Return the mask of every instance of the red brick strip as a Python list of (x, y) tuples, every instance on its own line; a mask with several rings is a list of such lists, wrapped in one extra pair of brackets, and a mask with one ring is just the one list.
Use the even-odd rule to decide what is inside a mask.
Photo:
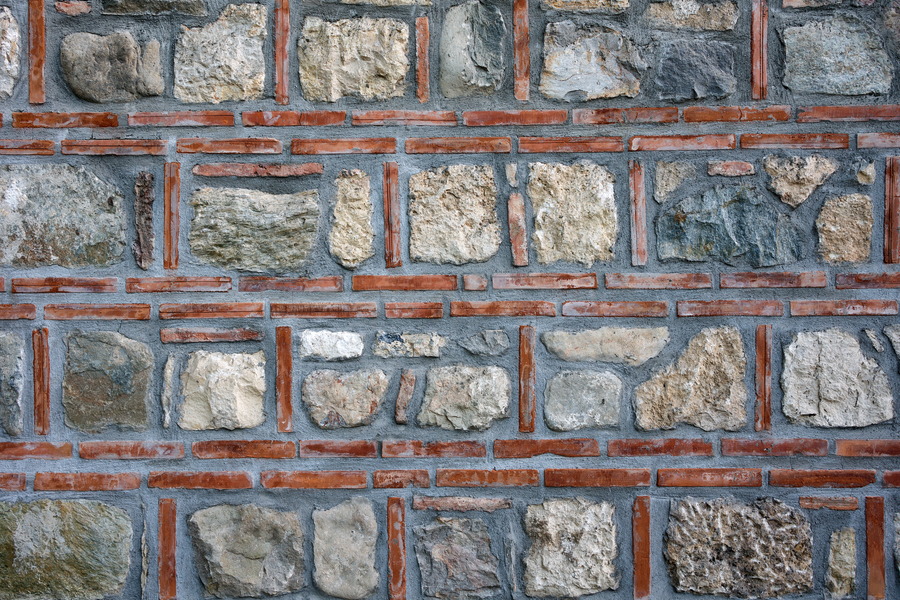
[(609, 441), (607, 451), (609, 457), (671, 456), (713, 456), (712, 443), (701, 439), (687, 439), (667, 438), (665, 439), (618, 439)]
[(598, 285), (596, 273), (534, 273), (528, 274), (506, 273), (494, 273), (492, 277), (492, 284), (495, 290), (525, 290), (534, 289), (538, 290), (555, 289), (559, 290), (578, 289), (597, 289)]
[(34, 491), (123, 491), (139, 489), (141, 480), (140, 475), (136, 473), (119, 473), (115, 474), (101, 473), (56, 473), (40, 472), (35, 475), (34, 484)]
[(642, 273), (605, 273), (605, 284), (607, 289), (668, 289), (681, 290), (704, 289), (712, 288), (712, 276), (704, 273), (680, 273), (664, 274)]
[(849, 134), (808, 133), (788, 134), (748, 134), (741, 135), (741, 148), (748, 149), (849, 149)]
[(900, 288), (900, 273), (861, 273), (857, 274), (835, 274), (835, 285), (836, 289), (870, 289), (893, 288)]
[(724, 438), (721, 442), (723, 456), (739, 456), (743, 457), (756, 456), (788, 457), (795, 456), (826, 456), (828, 452), (828, 442), (824, 439), (801, 438), (797, 439), (767, 439), (763, 440), (747, 439)]
[(631, 245), (631, 262), (633, 266), (641, 266), (646, 265), (648, 258), (647, 235), (645, 178), (643, 165), (639, 161), (629, 160), (630, 207), (631, 233), (630, 237)]
[(286, 127), (309, 126), (334, 126), (343, 124), (346, 119), (346, 111), (326, 111), (254, 111), (242, 113), (242, 124), (246, 127), (263, 126)]
[(47, 304), (44, 309), (44, 317), (48, 320), (149, 320), (151, 309), (150, 304)]
[(402, 238), (401, 233), (402, 219), (399, 194), (399, 168), (397, 162), (385, 162), (383, 169), (383, 199), (385, 242), (385, 258), (386, 268), (396, 268), (402, 266)]
[(308, 303), (272, 303), (270, 309), (272, 318), (377, 318), (377, 308), (375, 303), (371, 302), (343, 303), (323, 303), (310, 302)]
[(234, 112), (224, 110), (211, 110), (209, 111), (182, 111), (160, 112), (147, 112), (129, 113), (128, 118), (128, 126), (167, 127), (210, 127), (214, 126), (233, 127), (235, 123)]
[(483, 275), (469, 274), (463, 276), (463, 289), (466, 291), (487, 291), (488, 283), (487, 277)]
[(720, 288), (825, 288), (827, 284), (827, 274), (823, 271), (814, 271), (810, 272), (777, 272), (755, 273), (751, 272), (737, 273), (724, 273), (720, 275)]
[(127, 140), (61, 140), (61, 154), (66, 155), (105, 156), (165, 156), (167, 149), (167, 140), (139, 140), (129, 139)]
[(0, 473), (0, 491), (26, 491), (26, 473)]
[(695, 468), (675, 469), (665, 468), (657, 470), (657, 486), (662, 487), (761, 487), (763, 482), (762, 469), (746, 468)]
[(589, 317), (645, 317), (649, 318), (658, 317), (662, 318), (668, 316), (668, 303), (664, 301), (567, 301), (562, 304), (562, 316)]
[(436, 469), (436, 487), (510, 487), (533, 486), (539, 485), (539, 472), (533, 469), (483, 470), (477, 469)]
[(726, 106), (709, 107), (697, 106), (685, 107), (683, 111), (684, 122), (758, 122), (789, 121), (793, 112), (791, 106), (779, 105), (759, 108), (752, 107)]
[(72, 458), (73, 447), (72, 443), (68, 442), (61, 443), (41, 442), (0, 442), (0, 460), (23, 460), (28, 459), (51, 460), (58, 460)]
[(197, 472), (164, 472), (156, 471), (150, 473), (148, 477), (148, 487), (164, 489), (217, 490), (251, 489), (253, 485), (249, 473), (233, 471)]
[(290, 0), (276, 0), (274, 10), (274, 56), (275, 102), (279, 105), (289, 105), (290, 63), (289, 53), (290, 35)]
[(458, 285), (457, 275), (438, 275), (357, 275), (352, 278), (352, 291), (452, 291), (457, 289)]
[(406, 600), (406, 570), (407, 556), (405, 510), (405, 499), (397, 497), (389, 497), (387, 503), (387, 527), (388, 549), (388, 591), (390, 600)]
[(293, 363), (292, 340), (292, 329), (288, 326), (277, 326), (276, 331), (276, 396), (277, 430), (283, 432), (293, 432), (292, 413), (292, 381)]
[(185, 457), (184, 444), (180, 442), (162, 442), (120, 441), (116, 442), (98, 441), (79, 442), (79, 458), (96, 460), (109, 459), (180, 459)]
[(343, 278), (339, 276), (327, 276), (313, 279), (305, 278), (252, 276), (240, 278), (238, 288), (242, 292), (262, 292), (275, 291), (298, 292), (343, 292)]
[(413, 498), (412, 508), (416, 510), (454, 511), (463, 512), (469, 511), (492, 512), (497, 510), (508, 509), (512, 507), (512, 500), (507, 498), (448, 496), (435, 497), (418, 495)]
[(260, 302), (235, 302), (233, 303), (183, 304), (160, 304), (159, 309), (159, 316), (160, 320), (230, 318), (264, 318), (264, 304)]
[(857, 134), (857, 147), (861, 149), (868, 148), (895, 148), (900, 147), (900, 134), (896, 133), (876, 132), (872, 133), (861, 133)]
[(514, 62), (514, 95), (517, 100), (524, 102), (529, 101), (531, 71), (529, 11), (528, 0), (513, 0), (513, 30)]
[(708, 150), (727, 150), (736, 148), (736, 136), (732, 134), (708, 134), (706, 135), (681, 135), (659, 136), (635, 136), (630, 139), (628, 145), (629, 151), (685, 151)]
[(827, 497), (805, 496), (799, 498), (799, 504), (801, 508), (815, 510), (824, 509), (844, 511), (859, 509), (859, 500), (854, 497)]
[(501, 316), (556, 316), (556, 308), (554, 302), (538, 301), (452, 301), (451, 306), (451, 316), (456, 317)]
[(900, 456), (900, 440), (894, 439), (883, 439), (853, 440), (845, 439), (836, 441), (836, 455), (846, 457), (896, 457)]
[(900, 120), (900, 105), (862, 106), (820, 106), (799, 108), (797, 122), (851, 122), (874, 121), (895, 121)]
[(176, 149), (178, 153), (193, 154), (197, 153), (204, 154), (281, 154), (283, 150), (282, 142), (276, 139), (264, 138), (245, 138), (223, 139), (193, 138), (182, 138), (177, 141)]
[(177, 269), (179, 265), (180, 206), (181, 185), (180, 168), (180, 162), (166, 162), (164, 168), (164, 243), (163, 256), (164, 268), (168, 270)]
[(465, 111), (462, 116), (464, 125), (469, 126), (535, 126), (562, 125), (568, 120), (568, 111), (564, 110), (485, 110), (483, 111)]
[(754, 427), (756, 431), (769, 431), (771, 428), (772, 368), (771, 362), (772, 358), (773, 337), (771, 325), (758, 325), (756, 329), (755, 344), (755, 380), (756, 402)]
[(78, 16), (90, 13), (92, 8), (90, 3), (86, 0), (57, 0), (55, 3), (55, 8), (58, 13), (70, 16)]
[(347, 138), (345, 139), (293, 139), (291, 146), (291, 152), (295, 155), (336, 155), (359, 154), (396, 154), (396, 140), (392, 138)]
[(577, 125), (590, 125), (632, 123), (674, 123), (679, 121), (679, 112), (677, 107), (637, 107), (633, 108), (573, 109), (573, 123)]
[(886, 159), (885, 180), (884, 248), (884, 262), (888, 264), (900, 264), (900, 157), (893, 156)]
[(323, 173), (324, 167), (323, 163), (309, 162), (297, 164), (268, 164), (246, 163), (216, 163), (197, 165), (193, 167), (192, 172), (196, 175), (208, 177), (275, 177), (280, 178), (304, 176)]
[(32, 304), (0, 304), (0, 320), (34, 320), (36, 317), (36, 307)]
[(443, 318), (443, 304), (440, 302), (386, 302), (384, 306), (385, 310), (385, 317), (389, 319), (438, 319)]
[(546, 454), (567, 457), (593, 457), (600, 456), (600, 450), (598, 441), (594, 439), (582, 438), (580, 439), (515, 439), (495, 440), (494, 445), (494, 458), (502, 459), (509, 458), (530, 458)]
[(887, 488), (895, 488), (900, 487), (900, 471), (885, 471), (883, 475), (883, 486)]
[(226, 292), (232, 290), (232, 283), (230, 277), (152, 277), (148, 278), (126, 278), (126, 293), (164, 293), (187, 292)]
[(333, 458), (337, 457), (352, 458), (376, 458), (378, 442), (362, 440), (301, 440), (298, 445), (298, 456), (302, 458)]
[(519, 193), (510, 193), (508, 201), (508, 221), (512, 258), (512, 264), (518, 267), (529, 265), (527, 234), (526, 211), (524, 197)]
[(118, 117), (115, 113), (77, 112), (69, 113), (47, 112), (13, 112), (12, 117), (12, 127), (17, 128), (94, 128), (119, 127)]
[(418, 469), (416, 470), (377, 470), (373, 472), (373, 488), (380, 489), (401, 489), (410, 487), (421, 488), (430, 488), (430, 476), (427, 470)]
[(866, 497), (865, 504), (866, 532), (867, 600), (886, 600), (886, 577), (884, 544), (885, 540), (885, 527), (884, 522), (885, 502), (883, 497)]
[(456, 113), (452, 111), (427, 111), (405, 110), (372, 110), (370, 111), (353, 111), (351, 118), (351, 124), (357, 126), (457, 126), (457, 121)]
[(49, 331), (46, 327), (32, 331), (33, 367), (33, 393), (34, 431), (36, 435), (48, 435), (50, 431), (50, 389), (51, 373), (49, 339)]
[(429, 18), (426, 16), (416, 18), (415, 26), (416, 28), (416, 81), (417, 85), (416, 94), (420, 103), (425, 103), (429, 101), (430, 97), (430, 61), (429, 57), (430, 37), (430, 31)]
[(261, 483), (264, 488), (271, 489), (365, 489), (367, 485), (367, 473), (363, 471), (264, 471), (261, 475)]
[(264, 337), (263, 332), (254, 329), (244, 328), (225, 329), (215, 328), (162, 328), (160, 332), (161, 343), (203, 343), (261, 341)]
[(592, 153), (621, 152), (625, 149), (622, 137), (596, 136), (581, 136), (577, 137), (519, 137), (519, 153)]
[(546, 469), (544, 473), (544, 487), (648, 487), (651, 483), (651, 473), (649, 469)]
[(784, 305), (782, 301), (766, 300), (715, 300), (711, 301), (676, 301), (676, 312), (679, 317), (741, 316), (782, 316), (784, 312)]
[(46, 100), (45, 71), (46, 39), (45, 12), (45, 0), (28, 0), (28, 28), (29, 100), (30, 104), (43, 104)]
[(479, 458), (488, 456), (485, 444), (479, 441), (440, 441), (424, 442), (420, 440), (393, 440), (382, 442), (382, 457), (387, 458)]
[(535, 353), (536, 336), (535, 327), (528, 325), (521, 325), (519, 329), (518, 393), (519, 423), (519, 431), (525, 433), (533, 433), (535, 429), (535, 422), (537, 405), (536, 390), (537, 373), (534, 353)]
[(114, 277), (103, 278), (81, 277), (48, 277), (44, 278), (12, 278), (11, 283), (11, 293), (116, 293), (118, 286), (118, 279)]
[(838, 300), (834, 301), (828, 300), (809, 300), (807, 301), (790, 301), (791, 316), (873, 316), (894, 315), (898, 313), (898, 301), (878, 300)]
[(201, 459), (238, 459), (242, 458), (263, 459), (294, 459), (297, 454), (295, 443), (288, 441), (258, 440), (247, 441), (243, 440), (213, 440), (193, 442), (191, 448), (193, 458)]
[(650, 496), (639, 496), (634, 499), (632, 510), (632, 545), (634, 576), (634, 600), (648, 600), (651, 596), (651, 529)]
[(49, 140), (0, 140), (0, 155), (21, 155), (50, 156), (54, 155), (54, 142)]
[(163, 498), (158, 503), (158, 600), (177, 600), (177, 505), (175, 499)]
[(405, 144), (405, 151), (409, 154), (439, 154), (496, 153), (510, 153), (512, 149), (512, 143), (510, 137), (452, 137), (450, 138), (409, 138)]
[(755, 100), (765, 100), (768, 95), (768, 0), (752, 0), (751, 11), (751, 97)]
[(862, 487), (875, 483), (876, 479), (875, 470), (852, 470), (808, 470), (774, 469), (769, 472), (769, 485), (775, 487), (853, 488)]

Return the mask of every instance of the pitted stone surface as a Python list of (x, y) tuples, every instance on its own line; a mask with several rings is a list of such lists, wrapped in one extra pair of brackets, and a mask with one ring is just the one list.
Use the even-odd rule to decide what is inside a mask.
[(11, 332), (0, 332), (0, 430), (11, 436), (17, 436), (22, 433), (24, 425), (22, 407), (22, 403), (24, 380), (25, 342), (21, 335)]
[(735, 93), (737, 86), (737, 80), (734, 73), (735, 67), (735, 46), (725, 42), (696, 40), (676, 40), (663, 46), (655, 80), (660, 99), (678, 102), (705, 98), (718, 99), (725, 98)]
[(816, 221), (816, 226), (818, 233), (818, 251), (823, 260), (830, 263), (864, 262), (870, 260), (872, 235), (874, 220), (872, 200), (867, 194), (850, 194), (845, 196), (830, 197), (824, 203)]
[(0, 99), (9, 98), (12, 94), (14, 87), (20, 76), (22, 47), (20, 29), (17, 21), (9, 8), (0, 6)]
[(472, 430), (481, 431), (490, 427), (496, 419), (506, 418), (509, 414), (509, 401), (511, 386), (509, 375), (505, 369), (495, 366), (481, 367), (457, 365), (432, 368), (428, 372), (423, 405), (418, 415), (418, 424), (424, 426), (435, 426), (450, 430), (468, 431)]
[(363, 355), (364, 347), (363, 337), (359, 333), (346, 331), (316, 330), (304, 330), (299, 333), (298, 355), (302, 360), (342, 361), (358, 358)]
[(747, 390), (745, 384), (746, 357), (740, 331), (733, 327), (705, 328), (690, 340), (687, 347), (675, 362), (636, 388), (634, 402), (636, 425), (642, 430), (674, 429), (678, 423), (686, 423), (707, 431), (718, 430), (736, 431), (746, 423)]
[(510, 342), (508, 334), (502, 330), (482, 330), (459, 341), (459, 345), (471, 354), (478, 356), (498, 356), (503, 354), (510, 348)]
[(372, 503), (367, 499), (357, 496), (330, 509), (313, 511), (314, 533), (314, 580), (317, 587), (329, 595), (349, 600), (359, 600), (367, 597), (378, 588), (380, 576), (375, 567), (378, 528)]
[(441, 351), (448, 341), (446, 337), (433, 333), (398, 333), (379, 331), (376, 336), (372, 354), (381, 358), (396, 358), (425, 357), (436, 358), (440, 357)]
[(340, 372), (332, 370), (319, 370), (311, 372), (305, 379), (302, 386), (302, 400), (314, 424), (323, 429), (333, 429), (355, 427), (371, 424), (383, 402), (389, 381), (387, 375), (381, 370), (369, 369), (346, 372)]
[(446, 517), (437, 517), (433, 523), (415, 528), (415, 550), (421, 575), (422, 594), (426, 597), (453, 600), (474, 600), (494, 597), (501, 591), (499, 577), (499, 562), (491, 547), (491, 538), (486, 523), (480, 519), (466, 519)]
[(617, 375), (610, 371), (560, 371), (548, 381), (544, 395), (544, 417), (548, 427), (555, 431), (571, 431), (579, 429), (598, 427), (618, 427), (623, 384)]
[(568, 361), (606, 362), (624, 364), (630, 366), (638, 366), (657, 356), (669, 341), (669, 331), (667, 327), (642, 328), (604, 327), (599, 329), (575, 331), (549, 331), (541, 334), (541, 339), (548, 351), (559, 358)]
[(254, 353), (227, 353), (196, 351), (189, 355), (188, 362), (181, 375), (183, 401), (179, 423), (180, 428), (188, 430), (243, 429), (259, 426), (265, 421), (264, 400), (266, 386), (265, 371), (265, 353), (261, 351)]
[(207, 14), (205, 0), (103, 0), (103, 14), (121, 14), (125, 15), (142, 14), (163, 14), (172, 12), (195, 16), (203, 16)]
[(504, 57), (506, 28), (502, 13), (497, 8), (475, 0), (451, 7), (445, 14), (441, 30), (440, 49), (440, 86), (444, 97), (453, 98), (492, 93), (497, 90), (503, 79), (505, 71), (505, 61)]
[(606, 502), (597, 503), (581, 498), (549, 499), (540, 504), (529, 505), (525, 517), (525, 530), (532, 542), (525, 559), (525, 586), (527, 595), (533, 597), (558, 597), (573, 598), (603, 591), (619, 589), (619, 577), (614, 561), (619, 554), (616, 539), (617, 531), (614, 506)]
[(784, 351), (784, 365), (780, 381), (784, 393), (782, 404), (783, 412), (792, 423), (815, 427), (863, 427), (893, 419), (893, 399), (887, 377), (876, 361), (864, 355), (857, 339), (848, 332), (835, 328), (823, 331), (798, 332)]
[(374, 207), (370, 198), (370, 177), (363, 171), (355, 169), (342, 171), (340, 175), (335, 181), (337, 192), (332, 214), (331, 228), (329, 234), (329, 244), (330, 252), (343, 267), (353, 270), (375, 254), (374, 246), (375, 232), (372, 222), (374, 211)]
[(593, 12), (615, 14), (619, 14), (625, 11), (629, 6), (629, 0), (542, 0), (541, 5), (545, 10), (567, 11), (578, 12)]
[(809, 592), (813, 588), (812, 537), (810, 523), (801, 511), (793, 508), (774, 498), (762, 498), (748, 504), (726, 498), (703, 500), (690, 498), (672, 503), (664, 541), (665, 555), (671, 580), (677, 592), (703, 595), (707, 594), (745, 598), (773, 598)]
[(884, 328), (884, 333), (889, 339), (894, 350), (896, 354), (900, 357), (900, 325), (892, 325)]
[(856, 571), (856, 531), (851, 528), (843, 528), (831, 533), (828, 556), (826, 579), (826, 588), (833, 598), (845, 598), (850, 596), (855, 589)]
[(654, 2), (649, 5), (645, 15), (651, 25), (657, 28), (679, 30), (683, 29), (695, 31), (729, 31), (734, 29), (738, 19), (740, 11), (736, 3), (728, 0), (715, 2), (699, 2), (695, 0), (668, 0), (664, 2)]
[(223, 504), (195, 511), (188, 520), (189, 531), (192, 539), (198, 572), (207, 594), (221, 598), (274, 596), (298, 591), (304, 586), (304, 565), (303, 532), (297, 513), (277, 511), (252, 504), (236, 505)]
[(765, 170), (770, 177), (768, 187), (785, 203), (795, 208), (802, 203), (836, 171), (839, 165), (836, 161), (816, 154), (806, 157), (795, 156), (789, 157), (779, 157), (771, 154), (765, 158), (763, 164)]
[(687, 181), (696, 179), (697, 173), (697, 167), (692, 163), (681, 161), (670, 162), (660, 161), (656, 163), (654, 194), (654, 199), (659, 203), (665, 202), (681, 185)]
[(130, 32), (120, 32), (105, 36), (81, 32), (68, 35), (62, 41), (60, 48), (60, 65), (65, 80), (76, 95), (87, 101), (101, 103), (134, 101), (142, 97), (161, 95), (165, 89), (160, 60), (160, 43), (156, 40), (150, 40), (141, 48)]

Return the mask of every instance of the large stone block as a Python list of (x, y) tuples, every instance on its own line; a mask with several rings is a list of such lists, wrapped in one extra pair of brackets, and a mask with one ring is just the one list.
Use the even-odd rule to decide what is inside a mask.
[(871, 252), (872, 231), (874, 224), (873, 205), (870, 196), (862, 194), (850, 194), (828, 198), (821, 209), (815, 224), (818, 232), (818, 251), (823, 260), (830, 263), (859, 263), (869, 261)]
[(265, 421), (264, 398), (266, 386), (265, 373), (265, 355), (263, 351), (253, 353), (225, 353), (202, 351), (194, 351), (190, 355), (181, 376), (183, 400), (179, 426), (185, 430), (240, 429), (256, 427)]
[(337, 191), (332, 214), (331, 228), (329, 234), (329, 248), (331, 253), (342, 266), (353, 270), (375, 254), (374, 246), (375, 232), (372, 222), (374, 207), (370, 198), (370, 177), (363, 171), (355, 169), (342, 171), (340, 175), (335, 181)]
[(816, 154), (806, 157), (795, 156), (785, 157), (770, 155), (764, 159), (763, 166), (770, 179), (768, 186), (783, 202), (795, 208), (802, 203), (836, 171), (839, 165), (836, 161)]
[(21, 335), (10, 332), (0, 332), (0, 430), (11, 436), (17, 436), (21, 434), (24, 428), (22, 405), (24, 382), (25, 342)]
[(481, 431), (490, 427), (495, 420), (507, 417), (509, 413), (509, 400), (511, 387), (509, 375), (505, 369), (495, 366), (482, 367), (458, 365), (431, 368), (428, 372), (426, 389), (422, 407), (418, 415), (418, 424), (424, 426), (436, 426), (444, 429), (465, 431), (474, 430)]
[(659, 161), (656, 163), (654, 183), (654, 199), (659, 203), (663, 203), (683, 184), (688, 181), (696, 180), (697, 174), (697, 167), (693, 163), (682, 161), (669, 162), (665, 161)]
[(161, 95), (165, 89), (160, 60), (160, 42), (152, 39), (141, 48), (129, 32), (120, 32), (105, 36), (80, 32), (68, 35), (63, 39), (60, 48), (60, 64), (63, 76), (71, 89), (77, 96), (87, 101), (100, 103), (133, 101), (143, 97)]
[(356, 427), (371, 424), (382, 405), (389, 382), (387, 375), (381, 370), (370, 369), (345, 372), (331, 370), (315, 370), (304, 379), (302, 387), (302, 400), (312, 421), (320, 428), (329, 429)]
[(441, 30), (440, 51), (440, 84), (443, 95), (450, 98), (492, 93), (499, 88), (505, 73), (505, 46), (506, 28), (502, 13), (497, 8), (475, 0), (470, 0), (462, 4), (453, 6), (446, 12)]
[(317, 587), (329, 595), (349, 600), (358, 600), (368, 597), (377, 589), (380, 577), (375, 565), (378, 527), (371, 501), (357, 496), (330, 509), (313, 511), (314, 532), (314, 580)]
[(615, 373), (608, 371), (562, 371), (553, 376), (547, 383), (544, 396), (544, 417), (548, 427), (555, 431), (571, 431), (579, 429), (595, 427), (617, 427), (619, 423), (620, 406), (623, 389), (623, 383)]
[(21, 42), (20, 29), (17, 21), (8, 7), (0, 7), (0, 99), (8, 98), (12, 95), (14, 87), (20, 76), (22, 47)]
[(549, 331), (541, 334), (541, 340), (550, 353), (566, 361), (606, 362), (622, 364), (629, 366), (638, 366), (657, 356), (669, 341), (669, 330), (665, 327), (643, 328), (604, 327), (599, 329), (572, 332), (564, 331)]
[(495, 597), (500, 591), (499, 562), (491, 547), (491, 538), (486, 524), (483, 520), (445, 517), (437, 517), (433, 523), (415, 528), (415, 550), (421, 575), (422, 594), (426, 597), (453, 600), (477, 600)]
[(677, 102), (707, 98), (718, 99), (725, 98), (735, 93), (737, 86), (737, 79), (734, 74), (735, 66), (735, 46), (725, 42), (697, 40), (678, 40), (665, 44), (661, 51), (655, 82), (660, 100)]

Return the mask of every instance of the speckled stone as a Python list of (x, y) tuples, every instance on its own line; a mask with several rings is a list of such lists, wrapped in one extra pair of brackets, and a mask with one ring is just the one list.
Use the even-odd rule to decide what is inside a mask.
[(424, 597), (451, 600), (479, 600), (495, 597), (501, 590), (498, 574), (500, 569), (498, 559), (491, 549), (491, 539), (486, 523), (480, 519), (466, 519), (439, 516), (430, 524), (415, 528), (415, 550), (421, 575), (422, 593)]
[(384, 371), (373, 369), (345, 372), (330, 370), (318, 370), (311, 373), (305, 378), (302, 387), (302, 400), (314, 424), (323, 429), (333, 429), (355, 427), (371, 424), (383, 403), (389, 380)]

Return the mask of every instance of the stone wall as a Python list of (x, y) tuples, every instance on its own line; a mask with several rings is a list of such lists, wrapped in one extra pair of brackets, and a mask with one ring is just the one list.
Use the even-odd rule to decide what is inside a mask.
[(574, 597), (671, 600), (695, 597), (900, 598), (900, 483), (898, 421), (900, 330), (900, 2), (894, 0), (145, 0), (0, 0), (0, 599), (302, 598), (459, 599)]

